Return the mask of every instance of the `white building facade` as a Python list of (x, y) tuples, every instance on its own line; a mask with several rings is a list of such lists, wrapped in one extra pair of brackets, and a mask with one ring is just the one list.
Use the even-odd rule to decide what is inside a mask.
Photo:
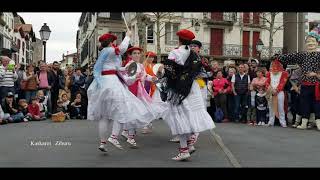
[(79, 29), (77, 33), (77, 49), (79, 57), (79, 62), (78, 60), (79, 65), (83, 67), (93, 64), (96, 60), (98, 56), (99, 41), (98, 40), (100, 36), (108, 32), (112, 32), (112, 33), (117, 35), (118, 38), (117, 43), (120, 43), (124, 37), (126, 29), (125, 25), (122, 18), (121, 13), (100, 12), (98, 13), (82, 13), (78, 25)]
[[(193, 13), (185, 12), (183, 13), (173, 13), (174, 15), (170, 19), (161, 19), (165, 22), (160, 34), (165, 36), (160, 38), (161, 55), (166, 56), (173, 48), (177, 47), (178, 37), (177, 39), (176, 32), (180, 29), (188, 29), (194, 32), (197, 40), (201, 41), (203, 45), (202, 54), (214, 59), (221, 60), (229, 59), (242, 60), (248, 60), (248, 58), (257, 57), (256, 45), (260, 38), (264, 44), (264, 47), (261, 53), (261, 58), (268, 58), (269, 33), (266, 29), (269, 25), (261, 18), (263, 14), (259, 13), (252, 13), (248, 12), (244, 13), (238, 12), (215, 12)], [(273, 44), (272, 53), (282, 53), (283, 43), (283, 30), (281, 27), (283, 24), (283, 16), (281, 12), (276, 16), (275, 25), (280, 29), (273, 35)], [(157, 46), (155, 30), (156, 30), (156, 25), (154, 24), (146, 29), (146, 34), (148, 43), (147, 50), (157, 52)], [(126, 18), (130, 25), (134, 35), (132, 43), (138, 45), (137, 21), (135, 19), (136, 13), (126, 13)], [(154, 14), (152, 13), (144, 13), (153, 21), (155, 21)], [(266, 12), (265, 14), (267, 19), (270, 18)], [(200, 25), (197, 30), (195, 24)]]

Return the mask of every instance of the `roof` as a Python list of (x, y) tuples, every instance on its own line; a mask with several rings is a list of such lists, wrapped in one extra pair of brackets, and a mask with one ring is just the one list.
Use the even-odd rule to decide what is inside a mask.
[(23, 24), (22, 26), (22, 30), (25, 32), (29, 32), (27, 33), (33, 32), (33, 29), (31, 24)]

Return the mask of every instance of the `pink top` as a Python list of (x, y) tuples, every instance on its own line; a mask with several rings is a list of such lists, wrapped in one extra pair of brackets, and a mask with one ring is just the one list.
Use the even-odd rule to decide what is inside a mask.
[(217, 95), (220, 90), (222, 90), (227, 89), (228, 91), (229, 85), (229, 81), (228, 83), (227, 79), (223, 78), (219, 79), (214, 79), (213, 81), (213, 85), (214, 95)]
[(260, 87), (265, 87), (266, 86), (266, 82), (267, 78), (265, 77), (263, 77), (259, 78), (257, 77), (253, 79), (251, 85), (252, 83), (252, 85), (254, 89), (258, 89)]
[(46, 88), (50, 85), (48, 83), (47, 72), (40, 72), (39, 77), (39, 82), (40, 80), (39, 87), (40, 88)]

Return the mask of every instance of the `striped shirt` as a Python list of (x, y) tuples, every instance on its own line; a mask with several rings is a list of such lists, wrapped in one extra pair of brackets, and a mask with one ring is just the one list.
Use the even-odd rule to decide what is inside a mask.
[(14, 81), (16, 81), (18, 77), (17, 73), (15, 72), (4, 70), (6, 69), (1, 65), (0, 68), (0, 87), (14, 87)]

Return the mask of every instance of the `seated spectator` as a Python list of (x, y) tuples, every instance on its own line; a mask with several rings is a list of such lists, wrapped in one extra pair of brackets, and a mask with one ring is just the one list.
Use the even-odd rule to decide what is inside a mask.
[(28, 114), (31, 118), (31, 120), (36, 121), (44, 120), (45, 118), (46, 117), (41, 117), (40, 109), (38, 103), (38, 99), (35, 97), (33, 97), (31, 102), (32, 103), (28, 105), (28, 112), (29, 112)]
[(70, 119), (70, 114), (69, 116), (70, 110), (70, 101), (67, 94), (62, 94), (61, 101), (62, 99), (62, 106), (64, 110), (64, 112), (66, 115), (66, 119)]
[(224, 115), (224, 119), (223, 122), (228, 122), (227, 105), (227, 97), (226, 95), (231, 89), (229, 82), (224, 78), (221, 70), (218, 70), (217, 73), (216, 79), (213, 80), (213, 88), (215, 103), (217, 107), (222, 109)]
[(7, 124), (8, 122), (8, 118), (11, 116), (9, 114), (5, 114), (1, 106), (0, 107), (0, 125)]
[(15, 101), (14, 100), (14, 94), (11, 92), (9, 92), (5, 98), (5, 99), (2, 105), (2, 108), (5, 114), (9, 114), (8, 122), (11, 123), (25, 122), (29, 121), (24, 117), (23, 113), (18, 110), (18, 107)]
[(26, 99), (20, 99), (18, 102), (18, 110), (23, 113), (25, 119), (27, 119), (29, 121), (32, 119), (28, 111), (28, 104)]
[(71, 104), (71, 119), (76, 119), (74, 118), (83, 119), (82, 112), (82, 108), (81, 110), (82, 104), (82, 100), (81, 95), (82, 94), (78, 93), (77, 92), (76, 97), (72, 103)]
[(47, 117), (48, 110), (47, 105), (48, 100), (48, 96), (45, 96), (43, 90), (39, 90), (37, 93), (38, 102), (41, 115), (41, 117)]

